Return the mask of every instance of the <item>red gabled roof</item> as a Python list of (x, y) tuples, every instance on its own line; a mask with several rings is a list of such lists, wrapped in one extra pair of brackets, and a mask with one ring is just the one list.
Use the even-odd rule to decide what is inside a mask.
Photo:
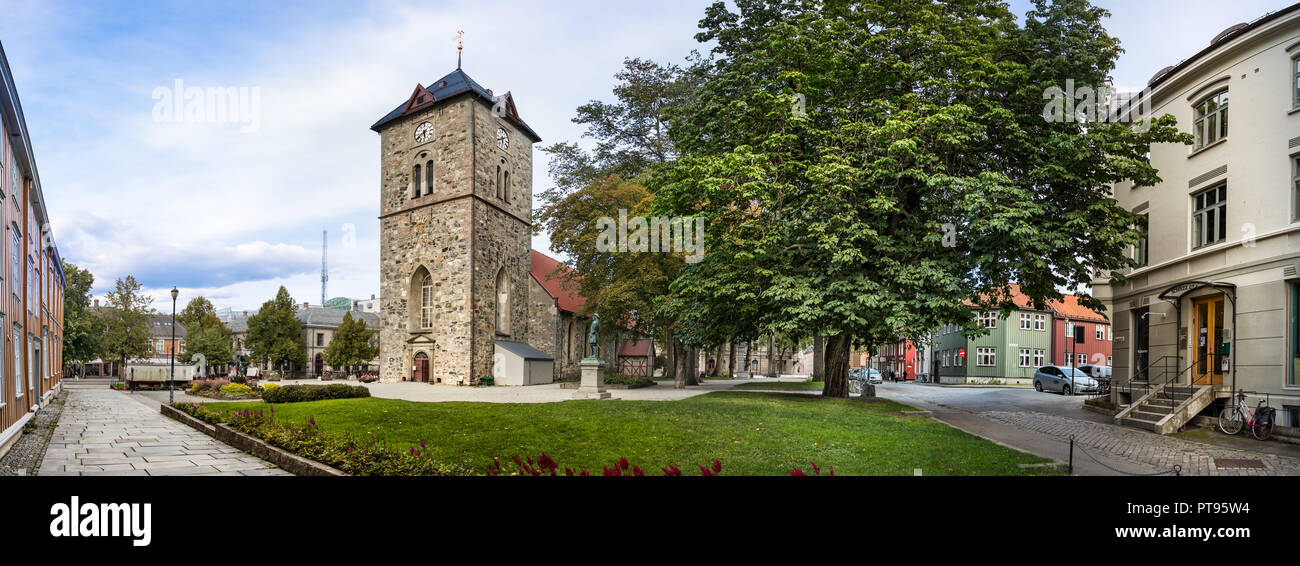
[(531, 250), (531, 274), (542, 286), (552, 298), (556, 299), (558, 308), (567, 312), (576, 313), (581, 311), (585, 305), (585, 298), (580, 296), (577, 282), (567, 280), (567, 275), (575, 273), (573, 269), (555, 259), (535, 250)]
[(1063, 301), (1049, 301), (1049, 305), (1057, 318), (1067, 318), (1071, 320), (1077, 320), (1099, 322), (1110, 322), (1105, 316), (1090, 309), (1080, 304), (1079, 299), (1076, 295), (1063, 295)]
[[(1011, 283), (1009, 286), (1008, 291), (1014, 304), (1021, 309), (1031, 310), (1035, 310), (1029, 297), (1022, 292), (1019, 284)], [(963, 304), (970, 307), (978, 307), (974, 301), (968, 299), (963, 301)], [(981, 299), (988, 298), (982, 296)]]

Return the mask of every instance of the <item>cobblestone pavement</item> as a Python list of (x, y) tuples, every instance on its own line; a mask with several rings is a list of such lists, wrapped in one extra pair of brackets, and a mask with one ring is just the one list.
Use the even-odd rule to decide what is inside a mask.
[[(1043, 434), (1067, 439), (1073, 434), (1077, 446), (1095, 455), (1099, 453), (1122, 458), (1149, 466), (1155, 471), (1165, 471), (1179, 464), (1182, 475), (1283, 475), (1287, 476), (1300, 475), (1300, 459), (1268, 453), (1232, 449), (1155, 434), (1141, 430), (1032, 411), (988, 411), (983, 416)], [(1264, 468), (1218, 468), (1215, 462), (1216, 458), (1259, 461)], [(1087, 457), (1077, 454), (1075, 459)]]
[(63, 412), (53, 433), (38, 475), (292, 475), (265, 461), (220, 442), (183, 424), (164, 417), (149, 405), (132, 399), (125, 393), (105, 388), (69, 388)]
[(0, 461), (0, 476), (17, 476), (36, 475), (50, 439), (62, 412), (67, 394), (65, 390), (54, 397), (36, 413), (33, 419), (35, 430), (23, 433), (16, 443)]

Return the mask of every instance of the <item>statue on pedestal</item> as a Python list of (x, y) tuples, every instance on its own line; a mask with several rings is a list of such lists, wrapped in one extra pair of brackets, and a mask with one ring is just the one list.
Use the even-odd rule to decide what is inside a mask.
[(591, 323), (589, 328), (588, 337), (589, 354), (588, 358), (599, 358), (599, 348), (598, 344), (599, 332), (599, 326), (600, 322), (598, 314), (593, 314)]

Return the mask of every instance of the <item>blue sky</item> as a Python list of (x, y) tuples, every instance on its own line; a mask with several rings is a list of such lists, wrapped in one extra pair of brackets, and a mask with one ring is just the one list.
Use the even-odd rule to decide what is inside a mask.
[[(182, 301), (202, 293), (221, 306), (254, 310), (283, 283), (298, 301), (319, 302), (320, 232), (329, 229), (330, 295), (364, 298), (378, 292), (378, 138), (368, 125), (404, 101), (417, 82), (426, 85), (455, 68), (455, 32), (465, 30), (465, 71), (489, 89), (513, 92), (521, 116), (548, 142), (579, 139), (581, 131), (570, 122), (575, 108), (591, 99), (611, 99), (612, 77), (626, 56), (680, 63), (697, 44), (692, 37), (707, 2), (667, 0), (651, 2), (170, 2), (166, 4), (0, 0), (0, 34), (22, 98), (57, 243), (65, 259), (93, 270), (98, 294), (123, 274), (134, 274), (159, 301), (173, 284), (182, 288)], [(1289, 5), (1289, 0), (1220, 1), (1100, 1), (1114, 13), (1107, 26), (1127, 49), (1114, 73), (1117, 87), (1141, 87), (1155, 71), (1194, 54), (1222, 29)], [(261, 106), (256, 130), (241, 123), (156, 121), (156, 89), (170, 90), (179, 78), (185, 86), (257, 88)], [(544, 155), (535, 154), (534, 192), (549, 186)], [(546, 234), (534, 238), (534, 247), (548, 252)], [(1012, 10), (1023, 15), (1030, 2), (1015, 0)]]

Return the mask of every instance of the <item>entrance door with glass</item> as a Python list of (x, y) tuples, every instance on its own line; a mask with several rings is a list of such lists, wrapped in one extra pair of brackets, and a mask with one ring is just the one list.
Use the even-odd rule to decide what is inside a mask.
[(1223, 293), (1209, 297), (1193, 299), (1193, 315), (1192, 358), (1195, 365), (1192, 371), (1193, 383), (1198, 385), (1223, 384), (1223, 371), (1221, 364), (1220, 348), (1224, 339), (1225, 298)]

